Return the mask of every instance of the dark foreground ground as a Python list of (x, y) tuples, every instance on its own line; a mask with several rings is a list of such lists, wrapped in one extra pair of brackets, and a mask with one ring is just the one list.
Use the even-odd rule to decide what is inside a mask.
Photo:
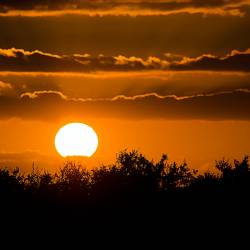
[(189, 168), (186, 163), (179, 165), (175, 163), (169, 163), (165, 154), (159, 162), (153, 162), (148, 160), (142, 155), (135, 151), (129, 152), (124, 151), (118, 155), (117, 162), (113, 165), (105, 166), (89, 171), (69, 161), (56, 175), (34, 169), (30, 174), (24, 175), (17, 169), (13, 171), (6, 169), (0, 170), (0, 194), (1, 206), (0, 211), (1, 231), (10, 234), (14, 232), (23, 233), (27, 236), (33, 234), (41, 237), (50, 231), (54, 235), (58, 233), (66, 236), (73, 232), (84, 236), (86, 232), (92, 235), (107, 234), (112, 238), (116, 234), (121, 236), (125, 232), (135, 237), (140, 233), (144, 233), (144, 240), (149, 240), (153, 233), (159, 235), (159, 242), (166, 238), (172, 239), (172, 234), (176, 236), (189, 234), (195, 239), (199, 234), (214, 239), (227, 231), (230, 239), (230, 233), (239, 231), (245, 227), (248, 233), (249, 227), (250, 207), (249, 203), (250, 197), (250, 169), (247, 157), (240, 161), (236, 161), (232, 164), (224, 160), (216, 162), (215, 172), (201, 174)]

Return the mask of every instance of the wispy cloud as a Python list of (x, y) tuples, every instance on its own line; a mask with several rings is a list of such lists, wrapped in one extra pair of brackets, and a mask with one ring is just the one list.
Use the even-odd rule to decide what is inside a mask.
[(107, 1), (99, 0), (95, 1), (87, 0), (56, 0), (52, 1), (44, 0), (30, 0), (26, 1), (10, 0), (3, 0), (0, 4), (0, 14), (4, 16), (13, 16), (17, 15), (34, 16), (52, 16), (69, 14), (86, 15), (130, 15), (134, 16), (141, 15), (166, 15), (183, 12), (192, 13), (212, 14), (221, 15), (228, 15), (243, 16), (245, 12), (241, 9), (245, 5), (249, 5), (249, 0), (210, 0), (206, 1), (196, 0), (157, 0), (153, 1), (149, 0), (129, 0), (131, 1), (123, 0), (111, 0)]

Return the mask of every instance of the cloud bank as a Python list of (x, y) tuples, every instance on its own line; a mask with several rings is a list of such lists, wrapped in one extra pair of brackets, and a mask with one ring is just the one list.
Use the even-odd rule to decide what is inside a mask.
[(152, 56), (147, 58), (142, 58), (134, 56), (128, 57), (122, 55), (114, 56), (108, 56), (100, 55), (97, 57), (92, 57), (88, 54), (60, 55), (45, 53), (39, 50), (31, 51), (24, 51), (26, 50), (11, 48), (13, 49), (0, 49), (0, 71), (23, 72), (83, 72), (108, 71), (142, 71), (153, 70), (196, 71), (231, 71), (250, 72), (250, 49), (242, 52), (234, 50), (229, 54), (223, 57), (221, 57), (214, 55), (204, 55), (194, 58), (172, 55), (168, 53), (160, 58)]
[(0, 4), (0, 11), (1, 15), (24, 15), (28, 16), (55, 15), (76, 14), (89, 15), (131, 15), (135, 16), (140, 15), (165, 15), (182, 12), (223, 15), (228, 15), (243, 16), (245, 11), (241, 9), (246, 5), (250, 5), (248, 0), (210, 0), (206, 1), (200, 0), (154, 0), (156, 1), (148, 0), (111, 0), (107, 1), (103, 0), (52, 0), (28, 0), (24, 1), (14, 0), (2, 0)]
[(0, 96), (0, 119), (6, 119), (15, 117), (23, 119), (38, 120), (56, 120), (65, 117), (95, 118), (95, 117), (136, 120), (145, 119), (190, 120), (250, 120), (250, 90), (236, 90), (234, 91), (222, 92), (204, 95), (184, 96), (180, 97), (174, 96), (161, 96), (154, 93), (151, 93), (129, 97), (125, 96), (118, 96), (108, 99), (92, 99), (70, 98), (58, 91), (39, 91), (24, 93), (18, 98), (14, 97)]

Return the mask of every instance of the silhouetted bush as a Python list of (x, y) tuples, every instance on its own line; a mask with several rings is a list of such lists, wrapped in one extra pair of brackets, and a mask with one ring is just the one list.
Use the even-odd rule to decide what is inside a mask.
[(0, 169), (0, 198), (7, 211), (11, 206), (26, 211), (39, 211), (43, 213), (46, 211), (57, 211), (58, 215), (63, 217), (70, 212), (84, 215), (87, 219), (87, 214), (101, 208), (106, 209), (115, 208), (117, 212), (121, 209), (128, 209), (136, 211), (151, 211), (152, 207), (157, 215), (166, 213), (163, 211), (177, 211), (181, 207), (187, 208), (192, 203), (198, 205), (201, 200), (205, 200), (210, 207), (218, 206), (223, 200), (233, 201), (232, 199), (243, 197), (242, 201), (247, 201), (250, 194), (250, 171), (248, 157), (244, 157), (242, 161), (235, 160), (233, 164), (224, 159), (215, 163), (215, 172), (208, 172), (200, 174), (195, 170), (190, 169), (186, 162), (179, 164), (172, 162), (168, 162), (167, 155), (162, 155), (161, 159), (157, 162), (148, 159), (143, 155), (136, 151), (122, 151), (117, 156), (117, 160), (115, 164), (101, 167), (89, 170), (73, 162), (67, 162), (56, 174), (52, 174), (46, 171), (35, 168), (28, 174), (23, 174), (17, 169), (12, 170), (6, 169)]

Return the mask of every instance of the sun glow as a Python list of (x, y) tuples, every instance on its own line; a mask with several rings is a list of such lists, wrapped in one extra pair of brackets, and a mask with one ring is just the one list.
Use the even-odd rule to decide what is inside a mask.
[(98, 138), (96, 132), (89, 126), (85, 124), (81, 123), (70, 123), (60, 128), (56, 135), (55, 140), (55, 146), (57, 151), (62, 157), (75, 156), (83, 156), (88, 157), (92, 156), (95, 152), (98, 146)]

